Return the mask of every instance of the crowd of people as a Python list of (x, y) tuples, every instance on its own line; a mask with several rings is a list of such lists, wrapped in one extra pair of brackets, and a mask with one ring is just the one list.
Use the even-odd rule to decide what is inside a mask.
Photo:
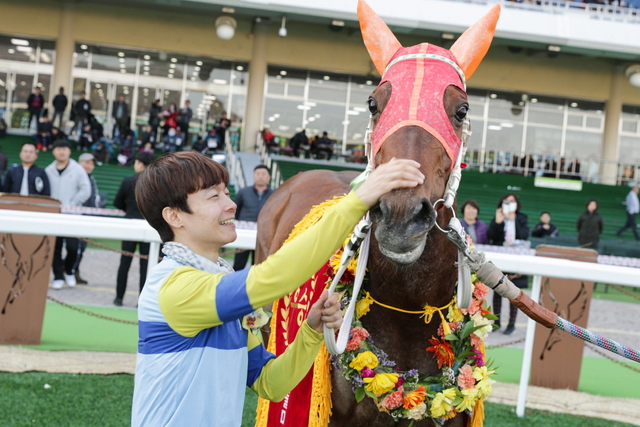
[(141, 135), (131, 128), (131, 109), (124, 94), (120, 94), (112, 106), (111, 119), (113, 130), (111, 138), (106, 138), (104, 126), (92, 113), (92, 106), (85, 91), (81, 92), (80, 98), (71, 104), (69, 119), (73, 123), (67, 136), (63, 118), (69, 105), (69, 101), (62, 87), (52, 101), (53, 117), (49, 120), (49, 110), (38, 86), (27, 100), (29, 116), (28, 129), (35, 129), (34, 140), (37, 149), (45, 151), (51, 149), (56, 141), (63, 140), (76, 139), (78, 150), (91, 152), (100, 164), (113, 160), (122, 165), (130, 166), (134, 163), (136, 151), (153, 151), (158, 150), (165, 154), (190, 149), (203, 153), (224, 150), (226, 133), (232, 123), (223, 112), (218, 121), (203, 135), (192, 139), (189, 129), (189, 124), (193, 117), (190, 101), (186, 99), (184, 106), (178, 109), (176, 104), (171, 102), (166, 110), (159, 99), (153, 102), (150, 108), (148, 123)]
[(267, 147), (272, 152), (277, 152), (278, 154), (298, 157), (303, 152), (305, 158), (325, 159), (330, 161), (334, 153), (334, 146), (335, 142), (329, 138), (328, 134), (325, 130), (321, 135), (316, 135), (309, 138), (306, 134), (306, 129), (303, 129), (291, 137), (288, 141), (286, 147), (281, 147), (274, 134), (269, 129), (265, 129), (261, 132), (263, 140)]

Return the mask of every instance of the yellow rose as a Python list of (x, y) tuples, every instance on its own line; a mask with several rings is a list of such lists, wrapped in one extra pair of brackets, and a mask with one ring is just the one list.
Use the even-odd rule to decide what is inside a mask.
[(372, 297), (371, 299), (370, 295), (366, 294), (366, 296), (362, 299), (357, 302), (356, 305), (355, 312), (356, 310), (356, 315), (358, 319), (367, 314), (370, 310), (370, 306), (373, 302)]
[(378, 374), (371, 378), (363, 378), (363, 380), (366, 384), (365, 389), (372, 392), (378, 396), (383, 394), (393, 389), (398, 380), (399, 376), (398, 374), (386, 373)]
[(378, 366), (379, 361), (375, 354), (370, 351), (366, 351), (361, 353), (350, 362), (349, 367), (353, 368), (360, 371), (366, 367), (373, 369)]

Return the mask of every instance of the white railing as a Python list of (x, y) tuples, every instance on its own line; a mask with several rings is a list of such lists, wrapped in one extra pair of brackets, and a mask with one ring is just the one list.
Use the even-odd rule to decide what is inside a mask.
[[(54, 235), (73, 237), (96, 238), (150, 242), (149, 265), (149, 272), (157, 262), (160, 248), (160, 239), (158, 233), (144, 220), (98, 217), (6, 210), (0, 210), (0, 233)], [(535, 301), (539, 300), (542, 276), (608, 283), (636, 287), (640, 287), (640, 269), (527, 255), (518, 255), (495, 252), (487, 252), (487, 258), (503, 271), (534, 276), (531, 297)], [(521, 418), (524, 414), (533, 348), (533, 340), (536, 326), (535, 321), (528, 319), (518, 401), (516, 412)], [(244, 249), (255, 249), (257, 230), (237, 228), (238, 239), (226, 246)]]

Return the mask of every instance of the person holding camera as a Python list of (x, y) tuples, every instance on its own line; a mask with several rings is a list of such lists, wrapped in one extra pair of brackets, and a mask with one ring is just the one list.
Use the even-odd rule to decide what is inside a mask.
[[(521, 205), (518, 197), (514, 194), (509, 193), (502, 197), (499, 202), (494, 219), (491, 221), (488, 232), (489, 241), (491, 245), (514, 247), (520, 246), (524, 246), (529, 236), (529, 229), (527, 216), (521, 212)], [(519, 288), (526, 288), (528, 285), (528, 277), (524, 275), (505, 273), (512, 282)], [(515, 323), (517, 312), (517, 308), (512, 304), (510, 304), (510, 312), (508, 325), (504, 333), (508, 335), (512, 334), (515, 330)], [(499, 318), (495, 323), (500, 327), (500, 317), (502, 297), (494, 291), (493, 307), (495, 315)]]

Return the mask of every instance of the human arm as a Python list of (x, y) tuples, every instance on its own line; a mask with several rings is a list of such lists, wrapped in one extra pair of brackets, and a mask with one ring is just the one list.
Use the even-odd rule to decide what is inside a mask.
[(598, 224), (599, 234), (602, 234), (604, 226), (604, 222), (602, 216), (599, 215), (598, 218)]
[(536, 224), (531, 232), (531, 236), (533, 237), (537, 237), (539, 238), (544, 237), (545, 233), (545, 229), (543, 227), (544, 224), (541, 222), (537, 224)]
[(523, 240), (527, 240), (529, 237), (529, 233), (528, 218), (526, 214), (518, 213), (515, 219), (516, 229), (516, 239)]
[(504, 241), (504, 223), (497, 223), (495, 217), (491, 222), (489, 226), (487, 234), (490, 241), (490, 244), (495, 245), (502, 245)]
[(127, 183), (128, 179), (126, 177), (122, 182), (113, 201), (113, 205), (117, 208), (121, 210), (126, 211), (126, 201), (127, 187), (128, 187)]
[[(327, 321), (327, 326), (334, 329), (340, 326), (342, 318), (339, 301), (336, 293), (328, 300), (326, 290), (321, 297), (311, 308), (307, 321), (303, 322), (292, 344), (277, 358), (264, 350), (256, 348), (257, 346), (250, 347), (249, 356), (249, 374), (247, 383), (259, 396), (272, 401), (280, 401), (306, 376), (314, 361), (323, 341), (322, 327), (323, 323), (320, 319), (320, 313), (324, 312), (326, 316), (322, 317), (323, 321)], [(261, 366), (260, 362), (252, 364), (252, 355), (254, 361), (257, 354), (266, 354), (267, 358), (258, 359), (267, 362)], [(253, 346), (250, 335), (249, 346)], [(336, 320), (332, 322), (327, 320), (331, 318)], [(259, 373), (254, 382), (250, 382)], [(329, 312), (333, 313), (330, 317)]]
[(49, 179), (45, 171), (44, 170), (40, 170), (41, 180), (42, 178), (43, 184), (43, 188), (41, 193), (39, 194), (49, 196), (51, 195), (51, 189)]
[(77, 190), (70, 202), (72, 206), (82, 206), (91, 196), (91, 183), (89, 177), (83, 169), (78, 171)]

